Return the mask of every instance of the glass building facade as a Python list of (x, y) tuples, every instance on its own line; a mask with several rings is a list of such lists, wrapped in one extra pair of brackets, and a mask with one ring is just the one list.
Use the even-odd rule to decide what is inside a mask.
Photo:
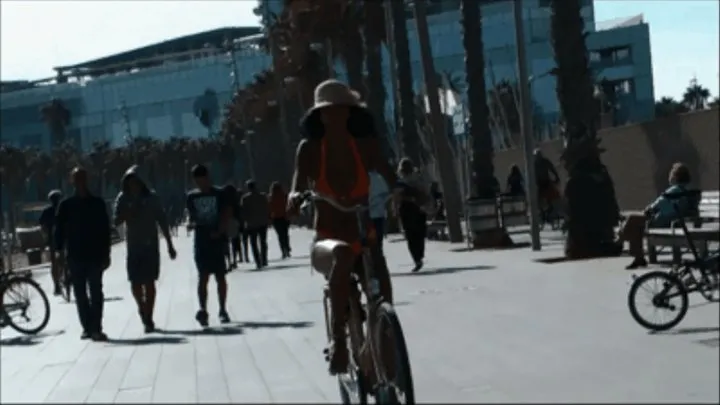
[[(52, 98), (60, 98), (73, 116), (66, 135), (87, 150), (94, 141), (107, 140), (114, 145), (122, 145), (129, 136), (148, 136), (164, 140), (172, 136), (207, 137), (207, 130), (200, 123), (195, 114), (196, 101), (209, 89), (216, 93), (220, 112), (233, 93), (232, 66), (229, 55), (209, 52), (181, 62), (166, 61), (162, 65), (136, 71), (103, 76), (92, 80), (40, 86), (4, 92), (0, 96), (0, 127), (3, 142), (20, 146), (50, 148), (50, 135), (40, 116), (40, 108)], [(626, 21), (614, 24), (612, 29), (597, 29), (591, 0), (583, 2), (582, 13), (589, 36), (590, 62), (596, 77), (606, 79), (614, 85), (617, 96), (616, 124), (653, 119), (654, 99), (648, 25), (638, 21)], [(536, 128), (551, 127), (558, 121), (559, 109), (555, 93), (555, 78), (547, 74), (555, 65), (550, 42), (550, 12), (547, 0), (524, 0), (525, 37), (532, 94), (535, 105)], [(486, 58), (485, 75), (488, 89), (504, 80), (517, 82), (512, 2), (497, 2), (483, 6), (483, 36)], [(464, 82), (465, 73), (458, 0), (429, 0), (429, 25), (436, 70)], [(233, 54), (237, 63), (240, 84), (251, 82), (253, 75), (270, 66), (270, 58), (259, 51), (256, 44), (260, 36), (245, 38), (245, 46)], [(410, 12), (408, 26), (413, 78), (416, 90), (422, 89), (422, 74), (414, 20)], [(266, 0), (271, 10), (278, 11), (282, 0)], [(388, 100), (386, 117), (392, 117), (392, 100)], [(384, 50), (383, 57), (387, 69), (388, 53)], [(386, 86), (391, 89), (387, 73)], [(338, 69), (342, 77), (342, 66), (338, 64)], [(222, 116), (214, 124), (219, 127)]]

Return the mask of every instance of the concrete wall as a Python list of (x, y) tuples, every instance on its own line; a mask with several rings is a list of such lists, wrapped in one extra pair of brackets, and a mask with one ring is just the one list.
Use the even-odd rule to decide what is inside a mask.
[[(681, 161), (690, 168), (694, 185), (704, 190), (718, 190), (720, 181), (720, 111), (716, 108), (652, 121), (644, 123), (612, 128), (600, 131), (601, 145), (606, 151), (601, 158), (607, 166), (615, 183), (617, 196), (621, 209), (642, 209), (667, 186), (668, 171), (674, 162)], [(496, 176), (503, 185), (511, 164), (516, 163), (523, 167), (522, 152), (518, 149), (497, 152), (495, 159)], [(565, 171), (559, 158), (562, 148), (562, 141), (552, 141), (538, 145), (547, 157), (555, 163), (561, 176), (565, 178)]]

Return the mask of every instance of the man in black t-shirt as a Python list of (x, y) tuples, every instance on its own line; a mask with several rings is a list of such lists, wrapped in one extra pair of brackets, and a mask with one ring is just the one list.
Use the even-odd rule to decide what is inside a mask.
[(61, 293), (60, 278), (62, 269), (58, 260), (56, 260), (59, 253), (56, 248), (53, 235), (55, 226), (57, 209), (62, 198), (62, 193), (58, 190), (53, 190), (48, 194), (48, 198), (50, 205), (43, 210), (39, 219), (39, 224), (45, 236), (50, 254), (51, 266), (51, 275), (53, 283), (53, 287), (54, 295), (60, 295)]
[(192, 176), (198, 188), (188, 192), (186, 200), (189, 222), (194, 229), (194, 257), (198, 272), (198, 296), (200, 308), (196, 315), (196, 320), (204, 327), (208, 325), (207, 301), (207, 286), (210, 275), (214, 275), (218, 287), (219, 315), (221, 323), (228, 323), (230, 319), (226, 309), (227, 286), (226, 275), (225, 251), (227, 247), (226, 231), (231, 215), (231, 206), (227, 202), (221, 189), (212, 185), (207, 167), (203, 165), (195, 165), (192, 170)]

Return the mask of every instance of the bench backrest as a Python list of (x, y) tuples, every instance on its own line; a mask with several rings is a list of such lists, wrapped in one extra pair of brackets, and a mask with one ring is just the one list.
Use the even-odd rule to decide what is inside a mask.
[(720, 191), (705, 191), (702, 192), (698, 208), (698, 213), (701, 218), (718, 219), (720, 216)]

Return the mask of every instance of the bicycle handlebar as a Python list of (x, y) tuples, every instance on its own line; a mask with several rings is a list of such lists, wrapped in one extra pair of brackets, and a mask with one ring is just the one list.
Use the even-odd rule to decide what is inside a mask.
[[(349, 207), (342, 204), (332, 197), (320, 194), (313, 191), (308, 191), (303, 194), (303, 198), (315, 201), (323, 201), (334, 207), (336, 209), (342, 212), (349, 213), (360, 213), (369, 210), (369, 203), (362, 203), (354, 205)], [(385, 203), (393, 196), (390, 195), (385, 198)]]

